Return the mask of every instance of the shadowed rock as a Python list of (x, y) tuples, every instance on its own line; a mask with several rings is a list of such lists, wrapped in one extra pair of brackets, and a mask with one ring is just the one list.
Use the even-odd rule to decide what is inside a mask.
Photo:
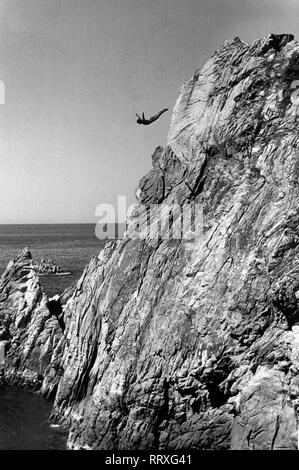
[[(59, 320), (54, 313), (49, 310), (47, 305), (48, 301), (39, 282), (38, 276), (32, 266), (32, 259), (30, 251), (27, 247), (10, 263), (0, 279), (0, 341), (5, 342), (5, 350), (6, 354), (4, 372), (4, 378), (6, 382), (28, 387), (37, 390), (42, 388), (44, 395), (51, 395), (55, 384), (55, 372), (53, 375), (53, 368), (57, 368), (59, 362), (55, 356), (55, 350), (62, 338), (62, 331)], [(49, 385), (46, 377), (52, 377)], [(51, 363), (53, 358), (53, 366)]]

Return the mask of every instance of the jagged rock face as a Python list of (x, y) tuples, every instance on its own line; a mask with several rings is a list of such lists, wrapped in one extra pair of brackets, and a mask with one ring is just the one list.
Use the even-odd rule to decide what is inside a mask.
[(146, 206), (153, 204), (159, 204), (163, 202), (170, 193), (174, 186), (178, 186), (183, 181), (186, 171), (186, 165), (183, 165), (181, 162), (172, 151), (170, 147), (165, 149), (159, 145), (152, 156), (153, 169), (140, 181), (139, 186), (136, 192), (136, 197), (140, 203)]
[[(171, 449), (186, 448), (209, 449), (292, 449), (296, 447), (296, 409), (299, 390), (299, 350), (298, 299), (299, 295), (298, 238), (298, 126), (291, 88), (292, 81), (299, 78), (299, 47), (291, 35), (272, 36), (248, 46), (237, 38), (221, 47), (208, 62), (182, 89), (174, 110), (166, 148), (157, 148), (153, 158), (154, 168), (141, 182), (136, 194), (139, 201), (147, 206), (158, 202), (163, 207), (174, 202), (182, 205), (191, 201), (203, 205), (204, 235), (188, 252), (184, 240), (164, 240), (147, 235), (144, 228), (143, 239), (126, 239), (117, 243), (109, 243), (98, 259), (91, 262), (65, 309), (67, 321), (66, 344), (62, 360), (63, 375), (59, 384), (53, 416), (70, 424), (69, 448), (124, 449), (152, 448)], [(145, 228), (145, 217), (137, 212), (130, 219)], [(152, 218), (158, 222), (159, 211), (157, 207)]]
[(51, 396), (55, 390), (55, 381), (53, 376), (49, 381), (51, 369), (58, 364), (60, 355), (58, 346), (62, 339), (62, 331), (57, 318), (48, 308), (48, 300), (41, 287), (36, 273), (32, 266), (32, 258), (29, 250), (25, 249), (17, 258), (10, 262), (6, 270), (0, 279), (0, 342), (5, 345), (6, 360), (4, 375), (6, 382), (29, 387), (37, 390), (42, 389), (45, 395)]
[[(167, 206), (191, 204), (199, 212), (203, 209), (203, 235), (190, 244), (187, 239), (168, 239), (146, 232), (147, 215), (138, 205), (130, 217), (128, 236), (122, 241), (108, 243), (97, 259), (91, 261), (75, 289), (70, 294), (63, 311), (63, 338), (55, 353), (60, 373), (51, 364), (44, 374), (48, 385), (59, 383), (52, 418), (70, 425), (69, 448), (122, 449), (296, 449), (296, 415), (299, 396), (299, 322), (298, 309), (299, 286), (298, 233), (298, 128), (296, 102), (292, 95), (292, 83), (299, 78), (299, 46), (290, 35), (271, 36), (248, 46), (237, 38), (220, 48), (203, 68), (182, 89), (174, 111), (166, 147), (157, 149), (153, 156), (153, 170), (142, 180), (136, 193), (138, 201), (148, 208), (156, 203), (150, 218), (157, 226)], [(141, 237), (130, 239), (131, 227), (139, 226)]]

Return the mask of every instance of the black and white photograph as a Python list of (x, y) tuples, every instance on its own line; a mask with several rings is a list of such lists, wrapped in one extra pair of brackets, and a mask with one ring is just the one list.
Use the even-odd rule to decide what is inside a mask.
[(205, 469), (201, 455), (237, 455), (233, 451), (291, 451), (299, 448), (299, 0), (0, 0), (0, 451), (60, 451), (58, 455), (81, 455), (81, 451), (98, 451), (96, 468), (192, 467)]

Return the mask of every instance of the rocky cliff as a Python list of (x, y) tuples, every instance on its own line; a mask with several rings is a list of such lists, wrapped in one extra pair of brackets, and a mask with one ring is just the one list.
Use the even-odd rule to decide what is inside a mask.
[(10, 262), (0, 280), (0, 344), (5, 350), (5, 378), (6, 382), (39, 390), (44, 383), (44, 395), (52, 396), (55, 391), (54, 380), (47, 381), (50, 374), (50, 365), (51, 361), (58, 364), (60, 355), (55, 356), (54, 351), (58, 352), (60, 344), (63, 338), (63, 332), (60, 319), (62, 312), (57, 310), (57, 315), (50, 309), (54, 302), (49, 302), (39, 282), (39, 278), (33, 265), (31, 253), (27, 248), (17, 258)]
[[(128, 233), (124, 240), (108, 243), (97, 259), (92, 260), (60, 312), (42, 299), (36, 278), (26, 272), (16, 273), (18, 261), (11, 265), (2, 279), (0, 311), (5, 327), (4, 337), (10, 341), (9, 368), (17, 377), (38, 371), (41, 391), (56, 393), (52, 418), (69, 426), (68, 448), (126, 449), (295, 449), (297, 445), (297, 409), (299, 397), (299, 339), (298, 178), (299, 174), (297, 105), (293, 82), (299, 79), (299, 46), (291, 35), (273, 35), (248, 45), (237, 38), (224, 44), (205, 65), (182, 88), (173, 112), (167, 145), (157, 148), (153, 156), (153, 169), (140, 182), (136, 195), (140, 204), (130, 216)], [(204, 223), (200, 237), (167, 238), (147, 229), (148, 215), (143, 208), (151, 209), (150, 218), (153, 228), (165, 223), (169, 207), (181, 207), (191, 204)], [(130, 236), (132, 227), (138, 227), (139, 238)], [(46, 343), (48, 361), (41, 365)], [(174, 226), (177, 217), (173, 213), (169, 225)], [(26, 297), (30, 285), (31, 296)]]

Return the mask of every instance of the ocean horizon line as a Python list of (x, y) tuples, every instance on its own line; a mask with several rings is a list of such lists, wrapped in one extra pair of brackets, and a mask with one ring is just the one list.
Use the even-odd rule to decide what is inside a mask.
[(121, 225), (126, 225), (125, 222), (121, 223), (108, 223), (100, 224), (96, 222), (68, 222), (62, 223), (64, 222), (55, 223), (57, 222), (49, 223), (39, 223), (33, 222), (35, 223), (0, 223), (0, 226), (36, 226), (63, 225), (96, 225), (103, 225), (101, 226), (110, 225), (116, 225), (114, 226)]

